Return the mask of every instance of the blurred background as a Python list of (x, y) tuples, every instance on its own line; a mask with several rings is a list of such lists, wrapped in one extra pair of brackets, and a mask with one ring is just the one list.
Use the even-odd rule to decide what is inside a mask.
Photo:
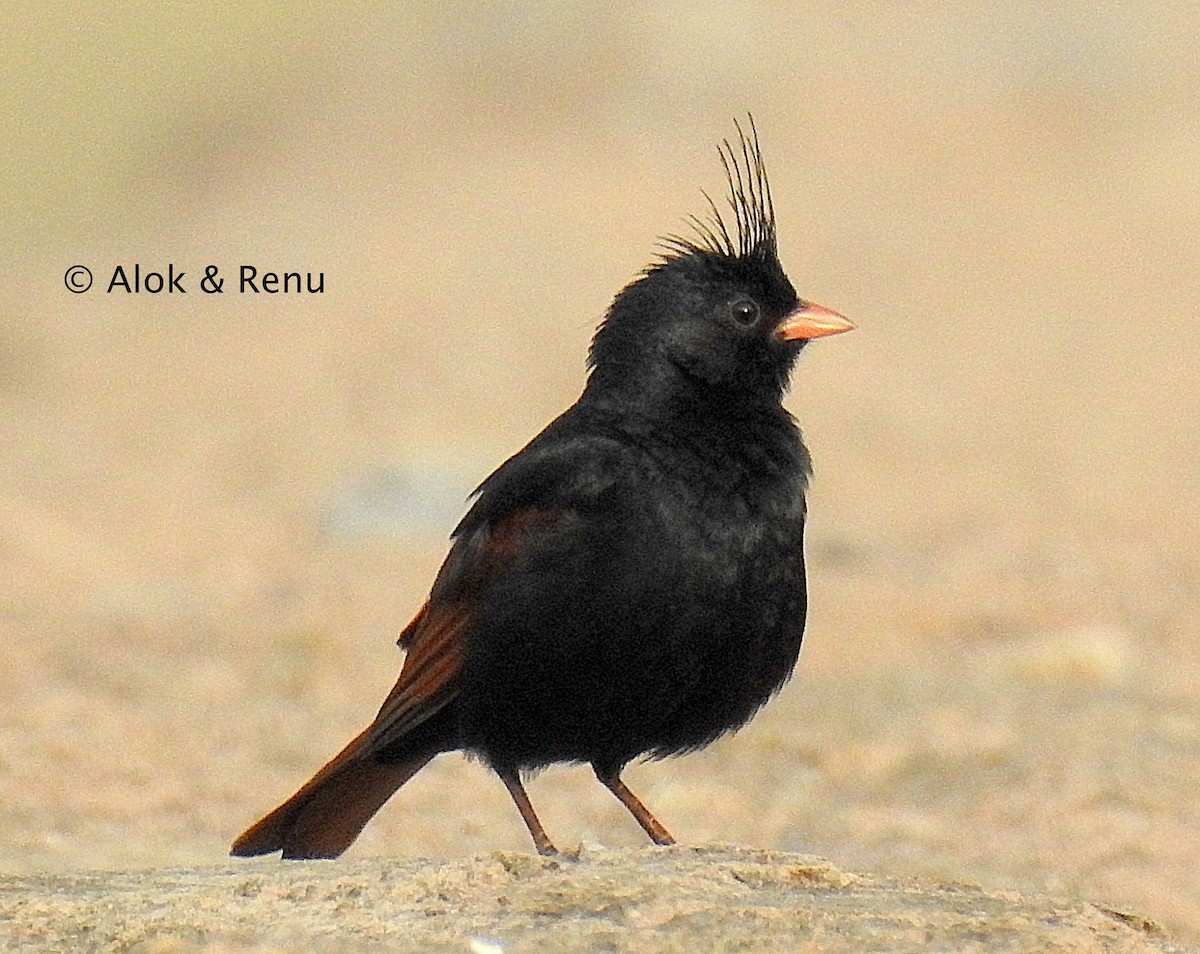
[[(0, 286), (0, 624), (6, 650), (0, 688), (0, 872), (219, 863), (237, 831), (287, 795), (373, 715), (400, 666), (394, 638), (420, 604), (470, 489), (579, 394), (587, 342), (613, 294), (654, 257), (656, 242), (723, 188), (715, 146), (751, 110), (771, 172), (783, 261), (801, 294), (853, 316), (861, 330), (807, 349), (789, 399), (817, 463), (810, 507), (811, 616), (799, 675), (749, 729), (685, 760), (631, 768), (628, 781), (677, 836), (816, 852), (843, 866), (1077, 895), (1139, 911), (1200, 942), (1199, 508), (1200, 275), (1194, 238), (1200, 221), (1200, 10), (1151, 3), (711, 3), (414, 3), (396, 7), (312, 5), (11, 4), (0, 46), (0, 108), (5, 124), (0, 240), (8, 277)], [(451, 856), (528, 846), (504, 788), (478, 765), (446, 756), (403, 790), (352, 850), (360, 855)], [(585, 769), (550, 769), (530, 792), (558, 843), (640, 844), (640, 833)], [(324, 274), (324, 294), (237, 294), (239, 265)], [(115, 266), (185, 271), (186, 295), (104, 293)], [(64, 288), (65, 270), (87, 264), (97, 284), (80, 296)], [(208, 264), (227, 278), (223, 296), (199, 293)]]

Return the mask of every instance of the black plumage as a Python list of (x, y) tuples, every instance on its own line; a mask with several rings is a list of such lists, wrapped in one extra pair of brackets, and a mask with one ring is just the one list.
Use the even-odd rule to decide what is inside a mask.
[(853, 327), (837, 313), (800, 300), (778, 260), (774, 212), (753, 123), (720, 149), (728, 180), (732, 222), (710, 201), (710, 217), (691, 220), (695, 235), (664, 239), (664, 255), (616, 296), (591, 345), (587, 385), (578, 401), (480, 485), (424, 606), (399, 638), (407, 654), (399, 679), (373, 723), (289, 800), (242, 834), (232, 847), (237, 856), (281, 851), (288, 858), (333, 857), (343, 852), (387, 798), (435, 755), (462, 749), (481, 757), (504, 780), (541, 853), (554, 851), (521, 785), (521, 772), (559, 762), (586, 762), (655, 841), (670, 844), (671, 836), (620, 781), (622, 767), (641, 756), (660, 757), (692, 751), (745, 724), (790, 676), (799, 654), (806, 609), (803, 538), (809, 458), (796, 424), (780, 403), (797, 356), (807, 340)]

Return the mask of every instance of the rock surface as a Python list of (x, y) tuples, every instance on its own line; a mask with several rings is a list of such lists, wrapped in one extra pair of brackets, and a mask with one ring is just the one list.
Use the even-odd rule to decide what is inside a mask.
[(983, 889), (968, 883), (882, 878), (846, 872), (815, 856), (719, 846), (611, 850), (589, 848), (551, 860), (517, 853), (496, 853), (458, 861), (255, 862), (200, 868), (14, 877), (0, 884), (0, 930), (5, 950), (172, 954), (287, 951), (562, 952), (820, 951), (825, 952), (943, 951), (968, 952), (1179, 952), (1152, 921), (1088, 902)]

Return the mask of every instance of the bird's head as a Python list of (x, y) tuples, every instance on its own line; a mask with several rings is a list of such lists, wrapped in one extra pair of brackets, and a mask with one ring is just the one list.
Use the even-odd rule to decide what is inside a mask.
[(800, 299), (778, 260), (774, 210), (753, 119), (747, 135), (739, 124), (737, 145), (725, 141), (719, 150), (728, 181), (728, 202), (735, 220), (729, 225), (709, 196), (709, 217), (688, 219), (695, 235), (663, 239), (664, 255), (617, 295), (595, 336), (589, 354), (590, 388), (625, 390), (695, 389), (756, 402), (780, 400), (801, 347), (810, 339), (852, 329), (855, 325), (835, 311)]

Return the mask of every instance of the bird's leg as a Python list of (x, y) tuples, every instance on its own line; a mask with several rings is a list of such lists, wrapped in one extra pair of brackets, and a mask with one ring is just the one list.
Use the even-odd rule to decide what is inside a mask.
[(617, 797), (653, 841), (660, 845), (671, 845), (675, 843), (675, 839), (623, 782), (619, 776), (619, 771), (609, 771), (593, 766), (597, 779)]
[(550, 840), (538, 818), (516, 770), (510, 769), (496, 769), (497, 773), (507, 788), (530, 833), (539, 854), (545, 856), (558, 854), (558, 851)]

